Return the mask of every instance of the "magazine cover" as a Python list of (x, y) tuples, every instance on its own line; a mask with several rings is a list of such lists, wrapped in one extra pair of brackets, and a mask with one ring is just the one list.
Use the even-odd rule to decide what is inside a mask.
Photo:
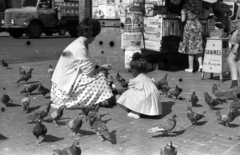
[(92, 0), (92, 6), (98, 6), (99, 5), (98, 2), (100, 0)]
[(145, 6), (145, 16), (150, 17), (154, 16), (154, 7), (153, 3), (146, 3)]
[(100, 19), (105, 18), (106, 18), (106, 5), (99, 5), (99, 17)]
[(116, 1), (114, 0), (107, 0), (107, 5), (115, 5)]
[(110, 18), (115, 19), (116, 17), (116, 12), (115, 5), (107, 5), (106, 8), (106, 18)]
[(92, 18), (98, 19), (99, 17), (99, 7), (97, 6), (93, 6), (92, 9)]
[(107, 0), (98, 0), (98, 5), (106, 5), (107, 4)]
[(131, 33), (125, 32), (123, 34), (122, 32), (121, 43), (121, 48), (124, 49), (127, 47), (131, 46), (141, 48), (143, 48), (142, 33), (138, 32)]

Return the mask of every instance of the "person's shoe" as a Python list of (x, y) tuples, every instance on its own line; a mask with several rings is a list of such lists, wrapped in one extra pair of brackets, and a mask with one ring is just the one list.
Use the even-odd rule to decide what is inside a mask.
[(190, 68), (184, 70), (187, 72), (193, 72), (193, 69), (188, 69)]
[(130, 112), (126, 115), (129, 117), (136, 118), (134, 119), (139, 119), (140, 118), (140, 114), (135, 112)]
[(198, 70), (198, 72), (202, 72), (202, 66), (200, 66)]

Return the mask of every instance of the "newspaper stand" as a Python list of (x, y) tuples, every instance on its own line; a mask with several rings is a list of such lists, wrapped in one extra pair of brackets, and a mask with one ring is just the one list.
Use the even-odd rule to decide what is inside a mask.
[[(228, 68), (227, 58), (229, 54), (230, 50), (229, 49), (229, 42), (228, 44), (229, 38), (207, 38), (207, 42), (205, 51), (203, 64), (202, 79), (203, 80), (206, 72), (211, 73), (210, 78), (214, 77), (213, 76), (213, 73), (217, 73), (220, 74), (220, 80), (222, 83), (223, 79), (223, 73), (228, 72), (229, 72), (229, 66)], [(229, 75), (230, 77), (230, 74)]]

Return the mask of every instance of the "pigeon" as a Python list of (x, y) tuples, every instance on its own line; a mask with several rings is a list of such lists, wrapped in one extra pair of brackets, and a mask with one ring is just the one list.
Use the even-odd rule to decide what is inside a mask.
[(5, 112), (5, 107), (1, 105), (0, 106), (1, 112)]
[(32, 72), (33, 68), (29, 68), (31, 69), (25, 74), (21, 76), (21, 78), (16, 82), (18, 83), (22, 81), (26, 81), (24, 82), (28, 83), (28, 81), (32, 76)]
[(191, 103), (191, 107), (196, 106), (196, 105), (199, 100), (197, 96), (196, 95), (195, 91), (193, 89), (192, 91), (192, 95), (190, 97), (189, 102)]
[(26, 74), (26, 72), (22, 67), (21, 65), (19, 68), (19, 75), (21, 75), (21, 76)]
[(164, 134), (171, 135), (175, 133), (172, 133), (172, 131), (175, 127), (177, 122), (176, 117), (177, 117), (176, 114), (173, 114), (172, 117), (164, 121), (164, 123), (152, 128), (148, 130), (149, 133), (160, 132)]
[(55, 126), (59, 126), (57, 123), (58, 120), (62, 117), (64, 109), (66, 108), (66, 105), (61, 105), (63, 106), (60, 106), (57, 110), (53, 112), (49, 115), (51, 120), (53, 120), (53, 122)]
[(90, 125), (97, 135), (100, 137), (102, 141), (107, 140), (111, 142), (113, 142), (113, 140), (105, 123), (103, 122), (102, 121), (100, 117), (100, 113), (99, 115), (98, 112), (96, 112), (90, 111), (88, 114), (88, 121)]
[(240, 100), (234, 91), (235, 98), (234, 96), (233, 101), (230, 105), (230, 109), (233, 109), (234, 111), (234, 115), (238, 116), (238, 113), (240, 109)]
[[(1, 96), (0, 101), (4, 106), (5, 107), (7, 107), (8, 102), (9, 104), (10, 98), (9, 96), (5, 91), (4, 94)], [(6, 91), (6, 89), (4, 86), (3, 90)]]
[[(43, 124), (42, 124), (41, 120), (37, 120), (39, 121), (36, 121), (36, 123), (32, 131), (33, 135), (37, 138), (37, 144), (35, 145), (39, 145), (40, 144), (39, 141), (39, 137), (42, 136), (44, 138), (47, 132), (47, 129), (45, 125)], [(41, 143), (43, 141), (42, 139)]]
[(224, 101), (227, 100), (232, 100), (234, 97), (233, 91), (234, 92), (237, 94), (239, 94), (240, 92), (240, 87), (236, 86), (231, 88), (228, 90), (219, 90), (217, 86), (217, 83), (214, 83), (212, 89), (212, 91), (213, 95), (220, 99)]
[(31, 101), (29, 97), (29, 96), (22, 98), (21, 102), (22, 108), (23, 106), (23, 111), (25, 111), (25, 109), (28, 113), (30, 102), (31, 104)]
[(38, 93), (42, 94), (46, 99), (46, 94), (50, 93), (50, 90), (46, 88), (40, 83), (39, 82), (38, 89)]
[(168, 92), (168, 96), (174, 98), (176, 101), (178, 98), (178, 97), (182, 91), (182, 89), (178, 87), (178, 86), (177, 84), (175, 88), (171, 88)]
[(79, 115), (77, 118), (73, 119), (70, 121), (69, 122), (67, 126), (69, 127), (75, 136), (79, 133), (80, 127), (81, 129), (83, 119), (87, 116), (83, 115)]
[(91, 105), (86, 106), (82, 108), (81, 107), (82, 113), (79, 113), (84, 115), (87, 116), (90, 111), (93, 111), (98, 112), (100, 107), (100, 104), (96, 104), (96, 105), (91, 104)]
[(80, 146), (79, 147), (79, 142), (77, 139), (71, 146), (64, 148), (62, 149), (64, 150), (60, 150), (58, 149), (52, 151), (54, 152), (53, 155), (81, 155), (81, 151), (82, 153)]
[(169, 75), (166, 73), (164, 77), (158, 81), (156, 83), (157, 88), (161, 87), (163, 85), (168, 85), (167, 76)]
[(53, 69), (52, 65), (49, 65), (48, 69), (48, 73), (51, 77), (53, 73), (54, 71), (54, 67)]
[(187, 116), (190, 121), (191, 121), (192, 125), (196, 126), (197, 125), (197, 121), (198, 121), (204, 117), (206, 117), (202, 114), (200, 114), (193, 111), (189, 105), (186, 109), (187, 111)]
[(31, 84), (33, 85), (28, 85), (24, 87), (22, 91), (19, 93), (23, 94), (21, 93), (27, 93), (27, 95), (31, 95), (31, 93), (39, 87), (39, 84)]
[(7, 62), (6, 63), (4, 59), (2, 59), (2, 65), (4, 68), (8, 68), (9, 66)]
[(160, 153), (160, 155), (177, 155), (177, 151), (176, 147), (175, 147), (172, 145), (172, 141), (169, 141), (165, 147), (161, 148)]
[(230, 110), (227, 114), (221, 115), (221, 113), (219, 109), (216, 113), (217, 119), (217, 120), (219, 123), (224, 125), (225, 126), (229, 127), (229, 123), (233, 121), (236, 117), (234, 109), (230, 109)]
[(127, 89), (128, 87), (128, 82), (118, 73), (117, 72), (116, 79), (124, 89)]
[(213, 110), (214, 107), (220, 104), (222, 104), (222, 101), (219, 99), (218, 98), (214, 99), (206, 92), (204, 92), (204, 95), (205, 101), (208, 105), (211, 111), (212, 110)]
[(27, 118), (31, 120), (27, 122), (29, 123), (27, 124), (31, 124), (36, 122), (36, 121), (40, 119), (41, 120), (42, 120), (48, 115), (50, 108), (50, 107), (52, 103), (52, 101), (50, 101), (43, 106), (36, 112), (32, 115), (31, 115)]

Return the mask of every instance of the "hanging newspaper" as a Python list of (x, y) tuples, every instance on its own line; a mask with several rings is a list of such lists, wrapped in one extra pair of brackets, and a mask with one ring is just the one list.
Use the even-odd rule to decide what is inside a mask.
[(145, 0), (145, 3), (151, 3), (155, 6), (165, 6), (166, 5), (165, 1), (167, 0)]
[(119, 19), (120, 17), (120, 13), (119, 13), (121, 9), (120, 4), (120, 0), (92, 0), (92, 16), (93, 18), (102, 19)]
[(151, 50), (158, 51), (159, 53), (161, 46), (162, 34), (162, 30), (163, 18), (160, 16), (156, 16), (154, 17), (148, 17), (144, 18), (144, 38), (145, 48)]
[(143, 48), (143, 42), (142, 33), (140, 32), (124, 32), (123, 34), (122, 32), (121, 41), (121, 48), (124, 49), (130, 46), (134, 47)]
[(121, 15), (120, 19), (123, 26), (122, 27), (122, 33), (125, 32), (142, 32), (143, 28), (143, 13), (141, 12), (132, 12), (125, 14), (121, 14)]

